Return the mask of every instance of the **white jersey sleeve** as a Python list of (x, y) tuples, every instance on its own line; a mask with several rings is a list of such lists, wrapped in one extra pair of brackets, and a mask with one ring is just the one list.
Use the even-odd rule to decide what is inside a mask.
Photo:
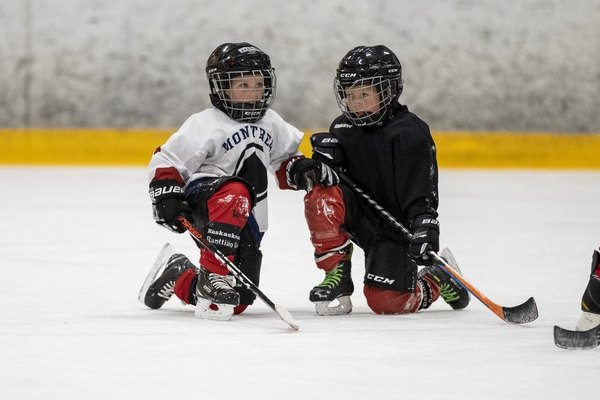
[(194, 171), (198, 170), (211, 150), (210, 138), (203, 134), (202, 119), (201, 113), (190, 116), (184, 123), (160, 148), (151, 159), (149, 167), (149, 180), (151, 181), (157, 174), (157, 170), (161, 168), (175, 168), (185, 183), (188, 183)]

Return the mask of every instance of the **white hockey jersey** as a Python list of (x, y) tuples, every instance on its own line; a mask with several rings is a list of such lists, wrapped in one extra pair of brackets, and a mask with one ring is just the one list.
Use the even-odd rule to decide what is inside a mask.
[(187, 186), (196, 179), (206, 177), (237, 176), (251, 183), (254, 189), (257, 201), (253, 213), (261, 232), (265, 232), (268, 226), (267, 209), (267, 189), (268, 183), (267, 170), (274, 174), (279, 168), (282, 162), (294, 156), (301, 155), (298, 148), (304, 134), (283, 120), (275, 111), (269, 109), (260, 121), (253, 123), (241, 123), (232, 119), (223, 112), (213, 107), (192, 115), (184, 123), (153, 156), (149, 165), (149, 181), (154, 178), (158, 169), (175, 168)]

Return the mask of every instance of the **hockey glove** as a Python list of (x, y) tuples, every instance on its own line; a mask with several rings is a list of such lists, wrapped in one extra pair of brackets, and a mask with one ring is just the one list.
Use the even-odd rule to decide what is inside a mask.
[(329, 166), (342, 168), (344, 167), (345, 159), (343, 149), (338, 139), (330, 133), (314, 133), (310, 139), (313, 152), (312, 158), (316, 160), (321, 161)]
[(302, 157), (298, 157), (289, 162), (286, 168), (286, 177), (288, 185), (293, 188), (305, 190), (309, 192), (312, 190), (315, 184), (321, 184), (324, 186), (333, 186), (339, 183), (339, 177), (333, 169), (320, 161)]
[(433, 263), (433, 259), (428, 254), (429, 251), (439, 252), (439, 223), (436, 218), (431, 215), (424, 214), (416, 217), (413, 223), (413, 235), (409, 247), (409, 254), (414, 261), (421, 265), (430, 265)]
[(183, 188), (180, 184), (173, 180), (160, 180), (151, 182), (149, 191), (153, 206), (153, 213), (155, 221), (162, 226), (176, 233), (184, 233), (186, 230), (176, 218), (180, 215), (185, 216), (188, 220), (192, 222), (191, 210), (187, 203), (185, 202)]

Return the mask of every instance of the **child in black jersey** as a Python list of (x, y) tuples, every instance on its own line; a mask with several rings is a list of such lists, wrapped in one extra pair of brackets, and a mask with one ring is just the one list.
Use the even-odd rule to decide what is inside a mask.
[[(305, 198), (305, 214), (314, 248), (317, 267), (326, 271), (325, 280), (310, 291), (310, 298), (320, 315), (348, 314), (352, 309), (350, 297), (354, 289), (351, 272), (352, 241), (365, 251), (364, 294), (371, 309), (377, 314), (397, 314), (414, 312), (427, 307), (440, 296), (454, 309), (464, 309), (469, 301), (468, 292), (433, 263), (427, 252), (439, 250), (438, 197), (438, 175), (435, 144), (426, 123), (398, 102), (403, 86), (401, 65), (395, 54), (385, 46), (358, 46), (348, 52), (340, 62), (335, 79), (335, 92), (338, 104), (343, 114), (334, 120), (329, 133), (313, 135), (313, 159), (322, 161), (342, 171), (390, 214), (413, 232), (413, 239), (409, 242), (343, 180), (339, 185), (328, 187), (318, 184), (303, 184), (310, 189)], [(288, 170), (288, 180), (300, 186), (307, 179), (306, 175), (296, 174), (293, 168)], [(451, 253), (446, 249), (441, 255), (454, 262)], [(425, 266), (418, 274), (418, 265)]]

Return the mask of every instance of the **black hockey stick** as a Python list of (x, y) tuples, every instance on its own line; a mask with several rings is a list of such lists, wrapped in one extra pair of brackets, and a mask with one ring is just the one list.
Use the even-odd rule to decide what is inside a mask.
[(558, 326), (554, 326), (554, 339), (556, 346), (565, 349), (591, 349), (597, 347), (600, 343), (600, 326), (584, 331), (574, 331), (565, 329)]
[[(432, 257), (441, 264), (441, 269), (461, 283), (466, 289), (489, 309), (501, 319), (507, 322), (518, 324), (531, 322), (538, 318), (538, 312), (534, 297), (529, 298), (526, 302), (514, 307), (506, 307), (499, 305), (491, 300), (469, 282), (463, 276), (450, 266), (446, 260), (433, 251), (429, 251), (428, 255)], [(364, 199), (394, 227), (401, 232), (407, 240), (412, 240), (412, 233), (388, 212), (347, 176), (343, 172), (337, 171), (342, 181), (347, 184)]]
[(280, 318), (295, 330), (299, 330), (299, 326), (289, 311), (280, 305), (274, 303), (233, 263), (220, 251), (211, 243), (183, 216), (179, 216), (178, 219), (181, 223), (200, 244), (202, 246), (209, 251), (228, 269), (235, 278), (243, 284), (266, 304), (277, 313)]

